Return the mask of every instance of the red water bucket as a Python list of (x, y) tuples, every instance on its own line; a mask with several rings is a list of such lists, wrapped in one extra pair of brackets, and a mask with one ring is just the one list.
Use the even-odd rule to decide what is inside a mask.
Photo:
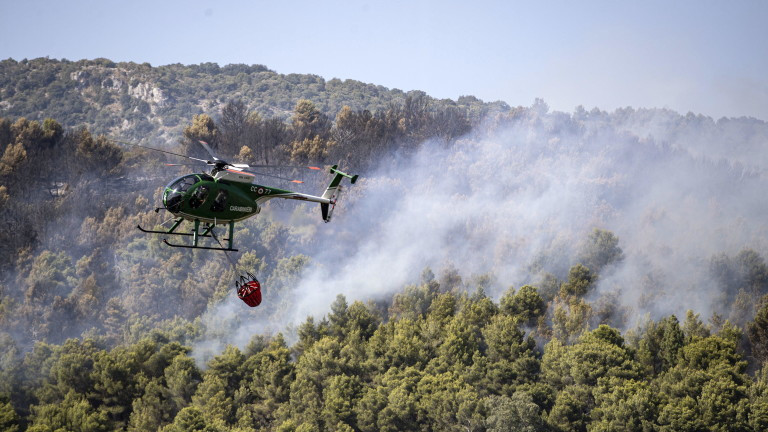
[(258, 306), (262, 300), (260, 283), (254, 279), (239, 286), (238, 291), (238, 297), (244, 301), (248, 306), (253, 307)]

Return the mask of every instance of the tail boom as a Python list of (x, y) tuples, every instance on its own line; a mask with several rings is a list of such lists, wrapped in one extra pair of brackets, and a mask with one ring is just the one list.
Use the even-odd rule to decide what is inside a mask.
[(337, 165), (333, 165), (329, 170), (334, 176), (322, 196), (317, 196), (287, 191), (282, 191), (268, 195), (262, 195), (255, 200), (258, 205), (269, 199), (278, 198), (315, 202), (320, 203), (322, 219), (326, 222), (330, 222), (333, 211), (342, 191), (342, 187), (341, 182), (345, 177), (350, 179), (350, 183), (354, 184), (358, 180), (358, 175), (352, 175), (342, 172), (337, 169)]

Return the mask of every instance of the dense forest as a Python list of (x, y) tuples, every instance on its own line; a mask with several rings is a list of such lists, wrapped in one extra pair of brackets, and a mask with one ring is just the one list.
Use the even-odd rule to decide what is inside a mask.
[[(455, 102), (352, 82), (276, 74), (261, 66), (215, 65), (154, 67), (101, 60), (74, 62), (39, 59), (1, 62), (0, 145), (0, 429), (4, 430), (439, 431), (764, 430), (768, 427), (768, 228), (765, 203), (768, 124), (756, 119), (719, 119), (662, 110), (631, 109), (552, 112), (541, 99), (528, 108), (486, 103), (467, 96)], [(338, 164), (362, 178), (345, 190), (332, 224), (323, 224), (316, 206), (273, 201), (256, 217), (238, 224), (235, 234), (237, 271), (255, 271), (264, 286), (264, 303), (251, 310), (233, 295), (234, 270), (221, 252), (174, 250), (134, 227), (162, 227), (167, 217), (154, 211), (164, 185), (195, 167), (166, 167), (175, 158), (111, 140), (115, 135), (180, 153), (204, 156), (197, 140), (204, 140), (228, 160), (274, 164)], [(303, 186), (265, 177), (265, 184), (317, 194), (328, 178), (283, 167), (281, 177), (302, 176)], [(131, 108), (138, 87), (160, 98)]]

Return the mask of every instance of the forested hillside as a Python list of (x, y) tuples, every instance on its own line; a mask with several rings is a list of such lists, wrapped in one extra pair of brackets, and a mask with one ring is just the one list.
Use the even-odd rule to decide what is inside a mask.
[[(285, 120), (290, 116), (297, 101), (301, 99), (311, 99), (321, 112), (333, 118), (345, 105), (355, 110), (385, 111), (393, 104), (400, 104), (407, 95), (404, 91), (351, 80), (325, 79), (314, 75), (278, 74), (261, 65), (232, 64), (223, 66), (213, 63), (194, 65), (177, 64), (154, 67), (148, 64), (116, 63), (106, 59), (73, 61), (39, 58), (19, 61), (11, 59), (0, 61), (0, 116), (14, 118), (23, 117), (41, 122), (46, 118), (53, 118), (66, 127), (87, 126), (92, 133), (112, 134), (134, 139), (149, 139), (162, 135), (167, 140), (179, 134), (184, 124), (196, 114), (218, 115), (226, 102), (242, 100), (251, 111), (265, 117)], [(510, 108), (502, 102), (485, 103), (471, 96), (461, 97), (458, 101), (433, 99), (416, 90), (409, 95), (428, 99), (434, 107), (465, 111), (475, 120), (492, 111), (505, 111)]]
[[(280, 82), (292, 79), (258, 67), (226, 67), (125, 65), (103, 60), (76, 62), (4, 60), (0, 142), (0, 430), (219, 430), (223, 431), (398, 430), (542, 431), (631, 430), (765, 430), (768, 426), (768, 233), (766, 183), (768, 123), (753, 119), (719, 119), (662, 110), (633, 109), (550, 112), (544, 101), (512, 109), (467, 98), (454, 103), (381, 89), (377, 100), (361, 90), (358, 103), (312, 86), (323, 80), (285, 85), (268, 100), (256, 77), (265, 74)], [(323, 224), (316, 204), (271, 201), (258, 216), (238, 224), (235, 234), (237, 271), (255, 271), (264, 286), (264, 302), (249, 309), (233, 293), (234, 270), (221, 252), (176, 250), (134, 227), (160, 227), (168, 217), (155, 211), (164, 185), (197, 167), (164, 165), (178, 159), (110, 140), (106, 133), (177, 152), (205, 157), (196, 141), (205, 140), (229, 161), (339, 165), (362, 178), (346, 188), (331, 224)], [(136, 91), (127, 74), (106, 88), (103, 80), (136, 70), (178, 92), (161, 107), (119, 109), (116, 100), (99, 104), (92, 95)], [(305, 179), (303, 186), (267, 177), (258, 182), (316, 195), (326, 186), (327, 174), (282, 169), (280, 177)], [(65, 85), (60, 95), (47, 100), (59, 76), (70, 76), (80, 68), (91, 70), (93, 83)], [(56, 71), (46, 85), (19, 85), (50, 66)], [(89, 106), (50, 114), (49, 108), (85, 100)], [(30, 111), (31, 101), (49, 101)], [(145, 123), (146, 134), (131, 129)]]

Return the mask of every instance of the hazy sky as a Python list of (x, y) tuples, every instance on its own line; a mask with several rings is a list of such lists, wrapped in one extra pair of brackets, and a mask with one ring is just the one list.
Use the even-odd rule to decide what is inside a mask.
[(619, 107), (669, 108), (684, 113), (690, 111), (711, 116), (753, 116), (768, 121), (768, 1), (649, 0), (637, 1), (383, 1), (216, 1), (0, 0), (0, 59), (47, 58), (75, 60), (103, 57), (116, 61), (148, 62), (154, 66), (176, 63), (195, 64), (204, 62), (262, 64), (279, 73), (311, 73), (327, 78), (353, 79), (403, 90), (423, 90), (434, 97), (455, 99), (462, 95), (474, 95), (486, 101), (502, 100), (512, 105), (530, 106), (536, 97), (544, 99), (552, 109), (570, 112), (578, 105), (611, 111)]

